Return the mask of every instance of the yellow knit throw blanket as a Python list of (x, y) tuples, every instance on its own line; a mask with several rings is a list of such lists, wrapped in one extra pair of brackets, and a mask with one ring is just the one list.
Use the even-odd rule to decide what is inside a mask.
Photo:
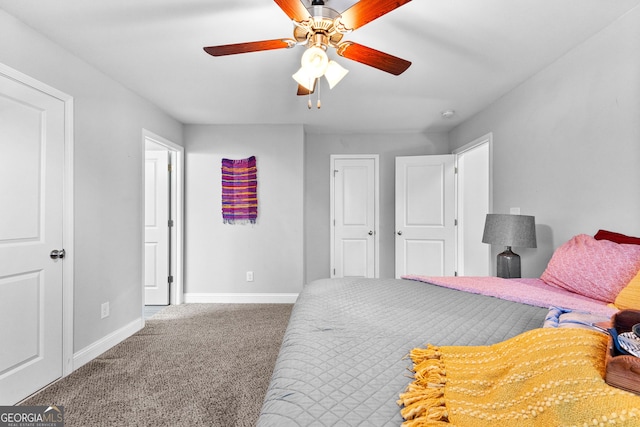
[(398, 404), (404, 406), (401, 411), (406, 427), (431, 426), (471, 426), (640, 426), (640, 396), (609, 386), (604, 381), (607, 338), (601, 333), (582, 329), (564, 328), (543, 328), (529, 331), (503, 342), (489, 346), (470, 347), (464, 346), (431, 346), (412, 350), (410, 355), (414, 363), (415, 380), (400, 397)]

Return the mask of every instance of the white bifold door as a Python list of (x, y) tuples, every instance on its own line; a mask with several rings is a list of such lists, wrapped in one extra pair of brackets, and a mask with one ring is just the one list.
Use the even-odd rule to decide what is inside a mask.
[(451, 276), (455, 274), (455, 253), (456, 249), (455, 220), (455, 196), (454, 155), (428, 155), (428, 156), (396, 157), (396, 210), (395, 214), (396, 228), (396, 266), (395, 270), (397, 279), (404, 275)]
[(63, 223), (63, 193), (65, 134), (65, 106), (63, 101), (0, 73), (0, 222), (0, 405), (12, 405), (62, 376), (63, 370)]

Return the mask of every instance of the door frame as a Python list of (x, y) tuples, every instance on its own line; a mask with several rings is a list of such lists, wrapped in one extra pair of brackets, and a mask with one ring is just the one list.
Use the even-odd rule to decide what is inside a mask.
[[(184, 149), (185, 148), (146, 129), (142, 129), (141, 152), (142, 195), (144, 195), (145, 148), (146, 140), (151, 141), (166, 148), (171, 155), (171, 160), (173, 167), (170, 177), (171, 193), (171, 217), (174, 222), (171, 232), (170, 247), (171, 258), (170, 263), (170, 270), (174, 279), (170, 286), (170, 305), (178, 305), (184, 303), (184, 285), (183, 281), (184, 255)], [(141, 197), (141, 215), (140, 220), (142, 232), (141, 248), (142, 254), (142, 260), (144, 260), (144, 233), (145, 229), (144, 206), (144, 197)], [(144, 277), (142, 277), (141, 286), (142, 292), (141, 305), (143, 323), (145, 302), (144, 293)]]
[[(452, 152), (455, 157), (455, 167), (457, 172), (459, 169), (459, 159), (464, 153), (472, 150), (484, 144), (488, 144), (488, 213), (493, 212), (493, 134), (490, 132), (460, 147)], [(463, 231), (459, 223), (456, 227), (456, 271), (457, 275), (464, 275), (464, 248)], [(461, 193), (463, 192), (460, 187), (462, 184), (459, 178), (459, 174), (455, 173), (455, 202), (456, 200), (455, 215), (457, 220), (459, 217), (459, 212), (461, 201)], [(489, 274), (492, 270), (492, 260), (490, 249), (487, 261), (489, 269)]]
[(62, 243), (66, 253), (62, 266), (62, 342), (62, 377), (66, 376), (73, 372), (73, 354), (74, 292), (74, 200), (73, 183), (74, 137), (73, 133), (74, 125), (74, 106), (73, 97), (4, 64), (0, 63), (0, 75), (31, 87), (59, 100), (64, 103), (64, 155), (62, 192), (63, 196)]
[(374, 278), (379, 277), (380, 260), (379, 259), (380, 248), (379, 235), (380, 211), (379, 194), (380, 190), (379, 183), (379, 154), (332, 154), (330, 157), (330, 169), (329, 173), (330, 181), (330, 250), (330, 278), (335, 277), (334, 272), (335, 252), (334, 248), (335, 242), (335, 211), (335, 201), (334, 178), (335, 161), (339, 159), (372, 159), (374, 162), (374, 215), (375, 215), (374, 222)]

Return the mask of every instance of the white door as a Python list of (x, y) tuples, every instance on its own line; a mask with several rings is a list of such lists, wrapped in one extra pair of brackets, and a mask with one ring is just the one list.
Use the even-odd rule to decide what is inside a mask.
[(170, 234), (169, 221), (169, 191), (170, 187), (169, 174), (169, 151), (145, 151), (145, 261), (145, 272), (144, 276), (145, 290), (145, 305), (169, 305), (169, 238)]
[(456, 185), (457, 195), (457, 217), (458, 221), (457, 234), (457, 271), (459, 276), (489, 276), (491, 271), (491, 246), (482, 242), (486, 214), (491, 211), (490, 134), (471, 143), (455, 152), (458, 172)]
[(332, 156), (332, 245), (332, 272), (331, 277), (366, 277), (371, 278), (377, 276), (376, 266), (377, 260), (376, 248), (377, 244), (376, 228), (377, 168), (377, 157), (372, 156), (364, 158), (352, 157), (340, 157)]
[(396, 278), (409, 274), (433, 276), (451, 276), (455, 274), (455, 200), (454, 155), (434, 155), (428, 156), (396, 157)]
[(62, 376), (63, 366), (63, 285), (62, 268), (63, 258), (52, 259), (51, 250), (62, 250), (63, 234), (63, 189), (65, 122), (64, 102), (27, 85), (0, 75), (0, 220), (0, 405), (14, 404)]

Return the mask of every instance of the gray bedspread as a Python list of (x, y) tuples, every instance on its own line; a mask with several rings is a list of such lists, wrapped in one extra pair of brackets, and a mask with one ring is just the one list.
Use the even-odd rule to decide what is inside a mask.
[(306, 285), (295, 304), (257, 425), (262, 426), (399, 426), (403, 421), (396, 403), (398, 396), (411, 381), (411, 360), (405, 357), (412, 348), (424, 346), (428, 343), (439, 345), (481, 345), (499, 342), (531, 329), (541, 327), (548, 310), (480, 295), (472, 294), (414, 281), (390, 279), (323, 279)]

